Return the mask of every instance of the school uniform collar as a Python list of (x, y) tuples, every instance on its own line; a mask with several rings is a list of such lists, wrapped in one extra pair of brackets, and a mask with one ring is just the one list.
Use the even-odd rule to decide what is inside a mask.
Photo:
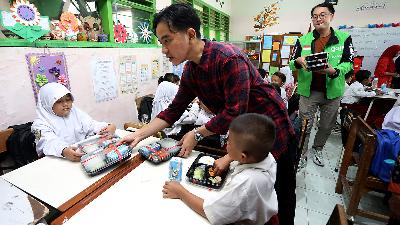
[(271, 172), (272, 167), (276, 164), (275, 160), (270, 152), (267, 157), (262, 161), (257, 163), (245, 164), (239, 164), (235, 167), (233, 173), (232, 171), (232, 176), (238, 174), (246, 169), (249, 169), (260, 170), (263, 172), (269, 173), (269, 174), (275, 178), (275, 174)]

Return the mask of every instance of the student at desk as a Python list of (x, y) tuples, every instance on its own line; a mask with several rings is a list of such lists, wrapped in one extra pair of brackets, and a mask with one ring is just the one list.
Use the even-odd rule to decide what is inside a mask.
[[(226, 183), (221, 191), (212, 193), (203, 199), (191, 193), (187, 190), (179, 183), (174, 181), (166, 182), (163, 188), (163, 198), (176, 198), (180, 199), (192, 209), (196, 212), (209, 220), (211, 224), (228, 224), (240, 222), (247, 224), (258, 224), (262, 225), (270, 221), (268, 224), (274, 224), (276, 218), (271, 219), (278, 211), (277, 197), (274, 189), (274, 185), (276, 176), (276, 163), (271, 153), (275, 137), (275, 126), (273, 121), (268, 117), (263, 115), (252, 113), (247, 114), (242, 114), (232, 121), (229, 130), (229, 135), (227, 149), (230, 158), (238, 162), (232, 173), (228, 175)], [(230, 165), (234, 166), (235, 162)]]
[(371, 72), (367, 70), (359, 70), (356, 74), (356, 81), (354, 82), (347, 88), (341, 101), (342, 104), (350, 105), (355, 104), (359, 102), (361, 98), (366, 97), (371, 97), (376, 96), (376, 92), (372, 91), (367, 91), (365, 86), (371, 82)]
[(32, 131), (35, 135), (36, 149), (39, 157), (46, 155), (51, 155), (59, 157), (64, 157), (72, 161), (79, 161), (83, 153), (76, 151), (76, 147), (72, 147), (71, 145), (97, 133), (101, 134), (114, 133), (116, 129), (115, 125), (93, 120), (90, 116), (73, 105), (73, 101), (74, 99), (70, 91), (64, 86), (58, 83), (49, 83), (40, 88), (37, 106), (37, 118), (32, 125)]

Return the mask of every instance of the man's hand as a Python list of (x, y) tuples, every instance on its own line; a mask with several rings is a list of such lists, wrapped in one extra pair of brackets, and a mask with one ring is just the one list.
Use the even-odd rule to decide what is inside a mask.
[(78, 162), (79, 162), (82, 155), (84, 155), (84, 153), (76, 151), (79, 148), (70, 146), (71, 147), (68, 147), (64, 148), (62, 152), (62, 156), (63, 156), (67, 159), (71, 161)]
[(127, 135), (124, 137), (119, 141), (118, 141), (116, 145), (126, 144), (133, 148), (142, 140), (147, 137), (142, 135), (141, 129), (140, 129), (135, 132), (131, 134)]
[(301, 65), (303, 69), (307, 69), (307, 63), (304, 57), (299, 57), (294, 61), (298, 64)]
[(326, 74), (331, 75), (337, 72), (336, 71), (329, 63), (328, 66), (326, 69), (319, 70), (314, 72), (317, 72), (315, 73)]
[(193, 129), (185, 134), (179, 142), (178, 145), (181, 145), (181, 150), (178, 156), (183, 157), (185, 158), (189, 156), (192, 151), (197, 144), (197, 141), (193, 138), (195, 137)]
[(163, 191), (162, 189), (163, 194), (163, 198), (180, 199), (183, 192), (187, 190), (178, 182), (174, 181), (167, 181), (163, 187)]

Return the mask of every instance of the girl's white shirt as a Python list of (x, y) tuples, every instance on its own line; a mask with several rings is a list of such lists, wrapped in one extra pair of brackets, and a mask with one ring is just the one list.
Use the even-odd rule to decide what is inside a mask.
[(55, 102), (67, 94), (71, 94), (69, 90), (63, 85), (56, 83), (48, 83), (41, 88), (39, 92), (38, 101), (36, 110), (38, 118), (33, 122), (32, 131), (35, 135), (36, 149), (39, 156), (50, 155), (61, 157), (63, 149), (70, 146), (75, 143), (83, 140), (92, 135), (98, 133), (103, 128), (108, 126), (108, 123), (104, 122), (98, 122), (92, 119), (90, 116), (73, 105), (68, 116), (64, 117), (57, 116), (52, 109)]

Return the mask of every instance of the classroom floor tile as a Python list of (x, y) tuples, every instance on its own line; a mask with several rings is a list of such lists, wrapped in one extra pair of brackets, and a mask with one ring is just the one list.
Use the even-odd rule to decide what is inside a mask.
[[(343, 204), (349, 199), (344, 199), (343, 196), (335, 193), (335, 189), (338, 172), (334, 169), (341, 166), (338, 161), (341, 157), (342, 151), (341, 134), (331, 134), (323, 150), (323, 154), (325, 158), (325, 166), (321, 167), (314, 164), (310, 156), (306, 168), (296, 174), (296, 210), (295, 225), (324, 225), (326, 224), (333, 209), (336, 204)], [(359, 207), (363, 209), (372, 210), (379, 212), (388, 212), (388, 206), (383, 203), (383, 194), (371, 192), (362, 199)], [(384, 225), (385, 223), (356, 216), (353, 224), (360, 225)], [(350, 167), (347, 176), (348, 177), (354, 178), (357, 171), (357, 167)], [(313, 127), (311, 134), (309, 143), (310, 149), (316, 132)]]

